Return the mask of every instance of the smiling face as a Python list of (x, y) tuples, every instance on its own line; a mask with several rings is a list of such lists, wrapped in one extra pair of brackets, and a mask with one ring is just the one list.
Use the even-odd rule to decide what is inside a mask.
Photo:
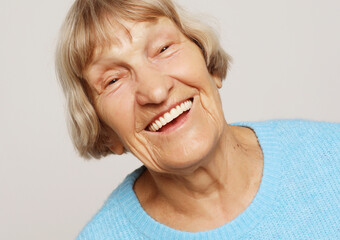
[(174, 173), (184, 169), (197, 168), (214, 150), (222, 134), (225, 124), (218, 88), (221, 87), (221, 79), (213, 76), (208, 72), (202, 53), (198, 46), (181, 33), (174, 23), (166, 18), (160, 18), (155, 22), (124, 22), (124, 26), (116, 24), (113, 28), (114, 35), (111, 46), (96, 53), (92, 62), (83, 73), (89, 85), (94, 106), (100, 119), (113, 130), (112, 137), (113, 141), (112, 150), (119, 154), (121, 145), (131, 152), (149, 168), (157, 172), (168, 173)]

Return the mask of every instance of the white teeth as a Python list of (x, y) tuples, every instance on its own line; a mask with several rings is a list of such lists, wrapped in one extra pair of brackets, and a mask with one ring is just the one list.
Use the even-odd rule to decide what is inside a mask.
[(158, 120), (155, 121), (155, 122), (160, 129), (162, 127), (162, 123)]
[(177, 118), (179, 116), (179, 112), (175, 109), (177, 108), (173, 108), (172, 110), (171, 108), (170, 114), (173, 119)]
[(169, 113), (165, 113), (164, 116), (166, 123), (170, 123), (168, 122), (172, 121), (171, 115)]
[(179, 115), (183, 113), (183, 111), (181, 107), (179, 106), (177, 106), (176, 109), (179, 114)]
[(168, 112), (158, 119), (151, 124), (149, 126), (149, 130), (154, 132), (157, 131), (165, 125), (170, 122), (174, 119), (176, 118), (184, 112), (189, 110), (192, 106), (192, 102), (191, 100), (187, 100), (186, 102), (180, 104), (173, 108)]
[(181, 109), (185, 109), (185, 104), (183, 103), (180, 105)]
[(162, 124), (162, 125), (166, 125), (167, 124), (166, 120), (162, 117), (159, 118), (161, 119), (159, 119)]
[(159, 129), (159, 128), (156, 123), (153, 123), (152, 126), (156, 131)]

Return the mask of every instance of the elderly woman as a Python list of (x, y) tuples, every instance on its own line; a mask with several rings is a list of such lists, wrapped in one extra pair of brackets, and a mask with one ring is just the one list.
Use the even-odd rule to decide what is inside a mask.
[(57, 68), (60, 80), (67, 99), (73, 143), (82, 156), (99, 158), (110, 153), (120, 154), (131, 151), (144, 165), (129, 175), (112, 194), (99, 212), (80, 233), (78, 239), (287, 239), (339, 239), (340, 214), (339, 205), (339, 174), (340, 124), (302, 121), (272, 121), (252, 123), (227, 124), (223, 114), (219, 92), (228, 67), (229, 57), (223, 50), (213, 32), (208, 28), (178, 11), (170, 0), (77, 0), (72, 7), (63, 26), (57, 51)]

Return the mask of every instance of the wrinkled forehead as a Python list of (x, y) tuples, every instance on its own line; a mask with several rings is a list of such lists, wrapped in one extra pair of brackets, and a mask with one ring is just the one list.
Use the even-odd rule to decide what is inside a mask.
[(123, 42), (133, 42), (133, 35), (135, 35), (135, 26), (139, 24), (139, 23), (143, 23), (147, 28), (156, 25), (161, 21), (167, 21), (172, 22), (169, 18), (165, 17), (158, 17), (150, 18), (145, 21), (137, 21), (129, 19), (117, 19), (109, 16), (105, 23), (98, 29), (92, 29), (91, 32), (92, 37), (91, 42), (91, 56), (88, 60), (83, 70), (84, 70), (94, 63), (97, 57), (101, 55), (106, 51), (113, 47), (121, 47)]
[(127, 41), (132, 42), (133, 38), (133, 34), (135, 27), (138, 23), (144, 23), (148, 27), (155, 25), (159, 22), (161, 18), (154, 18), (150, 20), (146, 21), (139, 21), (119, 19), (113, 19), (109, 20), (102, 32), (100, 37), (96, 37), (94, 40), (93, 58), (94, 57), (113, 46), (121, 47), (122, 43)]

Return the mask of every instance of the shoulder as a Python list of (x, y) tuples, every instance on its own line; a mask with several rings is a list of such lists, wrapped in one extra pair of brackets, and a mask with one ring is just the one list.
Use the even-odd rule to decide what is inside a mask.
[(295, 134), (293, 133), (298, 134), (298, 133), (306, 135), (316, 135), (321, 136), (326, 133), (333, 132), (332, 136), (333, 135), (338, 138), (340, 137), (340, 123), (332, 122), (328, 122), (314, 121), (298, 119), (293, 119), (295, 120), (280, 120), (268, 121), (270, 122), (278, 128), (276, 129), (282, 132), (280, 133), (286, 133), (284, 132)]
[[(340, 123), (334, 122), (314, 121), (310, 120), (298, 119), (278, 119), (274, 120), (259, 121), (251, 122), (245, 122), (233, 123), (233, 125), (249, 126), (250, 127), (254, 126), (257, 127), (268, 127), (275, 128), (281, 130), (297, 130), (295, 131), (301, 130), (312, 129), (312, 128), (316, 129), (317, 128), (320, 130), (325, 130), (330, 129), (339, 130), (340, 128)], [(340, 134), (339, 132), (336, 134)]]
[(238, 123), (232, 124), (235, 125), (247, 126), (254, 129), (256, 133), (260, 135), (264, 132), (269, 132), (274, 135), (279, 139), (277, 140), (286, 141), (288, 145), (290, 143), (303, 142), (307, 143), (312, 141), (320, 143), (325, 142), (340, 142), (340, 123), (330, 122), (313, 121), (298, 119), (293, 119), (291, 120), (273, 120), (253, 122)]
[(288, 150), (295, 152), (299, 152), (303, 151), (312, 155), (314, 154), (316, 155), (326, 151), (328, 152), (331, 151), (338, 154), (339, 158), (340, 138), (340, 123), (322, 122), (302, 120), (280, 120), (275, 122), (275, 132), (279, 139), (281, 144)]
[(322, 122), (296, 119), (292, 120), (273, 120), (253, 122), (247, 122), (233, 123), (233, 125), (250, 127), (254, 130), (260, 142), (262, 138), (267, 140), (265, 141), (274, 140), (283, 148), (287, 150), (303, 150), (307, 148), (310, 150), (324, 150), (331, 149), (335, 152), (337, 150), (339, 155), (340, 141), (340, 123)]
[(117, 203), (113, 200), (109, 200), (99, 211), (88, 223), (83, 229), (78, 236), (76, 240), (95, 239), (108, 239), (109, 236), (113, 238), (116, 234), (115, 232), (118, 227), (118, 223), (120, 225), (124, 225), (125, 219), (121, 212)]
[[(323, 122), (300, 120), (278, 120), (267, 123), (264, 122), (260, 124), (270, 124), (272, 127), (273, 134), (279, 149), (279, 156), (281, 160), (282, 168), (282, 176), (284, 185), (290, 186), (290, 190), (293, 188), (303, 187), (304, 190), (300, 192), (311, 192), (306, 190), (311, 188), (315, 189), (319, 192), (322, 190), (325, 195), (334, 195), (334, 191), (333, 187), (339, 186), (340, 166), (340, 123)], [(328, 183), (327, 188), (325, 183)]]
[[(302, 178), (310, 178), (313, 176), (322, 180), (328, 179), (331, 181), (337, 180), (339, 175), (340, 157), (340, 123), (321, 122), (304, 120), (296, 119), (298, 120), (275, 120), (256, 122), (235, 123), (237, 125), (246, 126), (252, 128), (255, 132), (258, 138), (260, 144), (265, 154), (272, 153), (276, 156), (274, 157), (279, 159), (285, 174), (291, 174), (292, 179), (300, 174)], [(268, 164), (271, 160), (267, 159)]]
[(309, 158), (309, 160), (316, 158), (320, 160), (340, 159), (340, 123), (322, 122), (296, 119), (294, 120), (275, 120), (250, 123), (251, 128), (253, 125), (256, 132), (257, 129), (260, 136), (264, 129), (271, 132), (280, 146), (282, 152), (294, 156), (299, 157), (299, 159), (305, 159)]
[[(339, 205), (340, 169), (340, 123), (334, 123), (301, 120), (277, 120), (273, 121), (268, 121), (243, 124), (254, 129), (264, 152), (264, 170), (260, 189), (271, 197), (275, 199), (272, 210), (258, 231), (260, 235), (271, 226), (279, 232), (289, 229), (295, 230), (287, 234), (293, 236), (316, 236), (320, 239), (337, 239), (338, 234), (336, 230), (339, 225), (340, 213)], [(277, 192), (267, 191), (277, 183)]]
[(78, 235), (77, 240), (92, 240), (115, 239), (139, 239), (138, 236), (139, 235), (136, 231), (132, 226), (126, 215), (122, 206), (121, 201), (129, 201), (129, 198), (134, 198), (132, 187), (130, 183), (133, 182), (139, 176), (142, 169), (139, 168), (127, 176), (121, 184), (112, 192), (107, 200), (100, 210), (96, 214), (87, 224)]

